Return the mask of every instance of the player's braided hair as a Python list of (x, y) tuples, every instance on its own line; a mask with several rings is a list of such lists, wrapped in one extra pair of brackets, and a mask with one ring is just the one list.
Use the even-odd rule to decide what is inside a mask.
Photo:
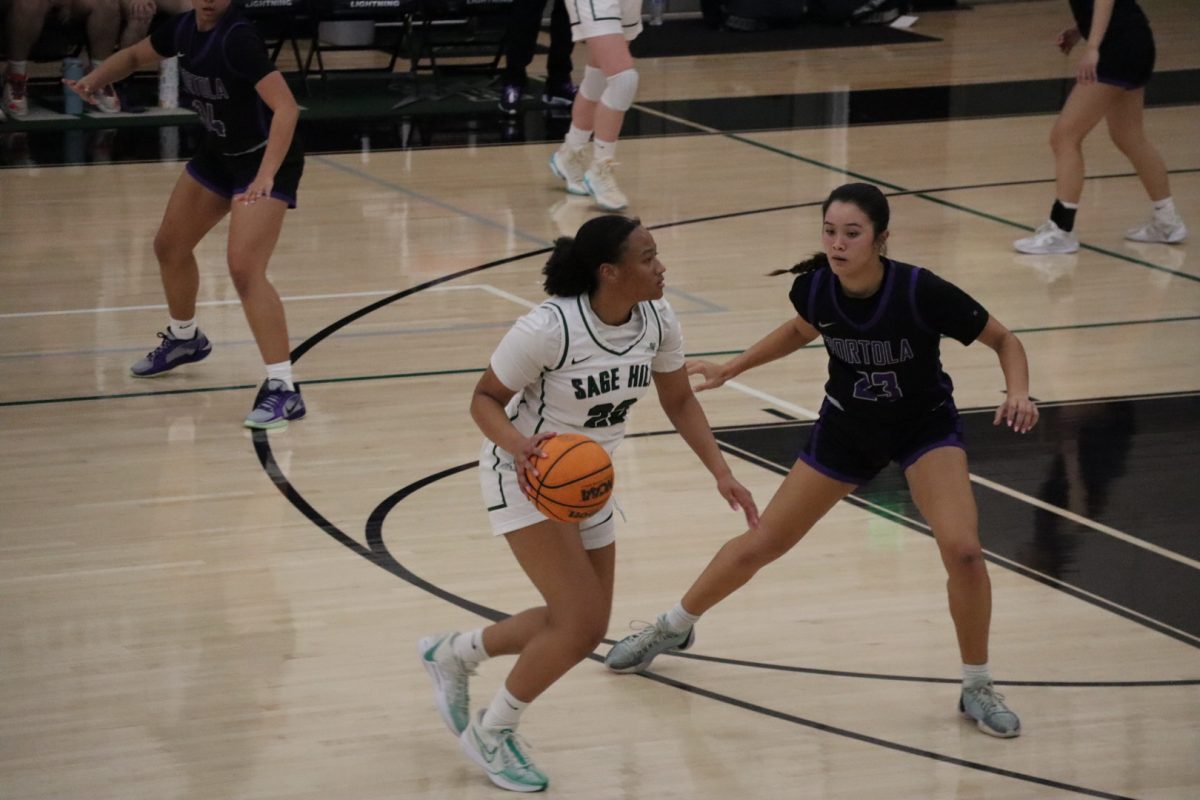
[[(864, 183), (850, 183), (835, 188), (821, 206), (823, 218), (832, 202), (846, 202), (854, 204), (872, 221), (875, 239), (888, 230), (890, 211), (888, 201), (881, 191), (875, 185)], [(787, 269), (778, 269), (767, 273), (772, 276), (793, 273), (802, 275), (820, 269), (830, 267), (826, 253), (819, 252)]]
[(552, 296), (567, 297), (593, 292), (597, 285), (597, 271), (603, 263), (616, 264), (623, 256), (629, 237), (641, 224), (640, 219), (611, 214), (590, 219), (580, 227), (575, 237), (559, 237), (554, 244), (554, 248), (543, 269), (545, 293)]

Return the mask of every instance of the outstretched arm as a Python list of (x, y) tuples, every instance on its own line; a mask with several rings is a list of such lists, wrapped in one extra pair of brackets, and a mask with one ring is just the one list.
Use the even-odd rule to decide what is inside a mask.
[(688, 361), (686, 365), (688, 375), (701, 374), (706, 380), (695, 389), (701, 391), (716, 388), (743, 372), (791, 354), (818, 337), (819, 332), (799, 315), (776, 329), (734, 358), (722, 365), (700, 360)]
[(661, 405), (672, 424), (716, 480), (718, 491), (734, 510), (743, 510), (749, 527), (754, 528), (758, 523), (758, 513), (751, 493), (735, 479), (719, 448), (702, 407), (692, 391), (686, 369), (681, 367), (673, 372), (654, 372), (654, 381)]
[(148, 37), (106, 58), (102, 64), (79, 80), (63, 80), (64, 84), (78, 94), (86, 101), (92, 104), (96, 103), (95, 94), (109, 84), (121, 80), (137, 70), (157, 64), (164, 59), (154, 49)]
[(1015, 432), (1026, 433), (1036, 425), (1039, 417), (1037, 406), (1029, 397), (1029, 377), (1027, 356), (1019, 338), (992, 316), (977, 338), (997, 353), (1006, 384), (1006, 399), (997, 409), (993, 423), (998, 426), (1003, 419)]

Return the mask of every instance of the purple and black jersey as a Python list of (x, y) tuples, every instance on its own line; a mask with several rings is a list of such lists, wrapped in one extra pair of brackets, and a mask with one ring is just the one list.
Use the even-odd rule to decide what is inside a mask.
[[(1113, 6), (1103, 45), (1120, 39), (1125, 35), (1139, 29), (1149, 29), (1149, 23), (1143, 11), (1135, 0), (1114, 0)], [(1094, 13), (1094, 0), (1068, 0), (1078, 29), (1085, 40), (1089, 36)]]
[(834, 406), (853, 416), (884, 422), (918, 418), (952, 399), (952, 382), (940, 362), (940, 339), (944, 334), (968, 345), (984, 330), (989, 313), (965, 292), (924, 269), (884, 258), (884, 277), (879, 291), (869, 298), (852, 298), (845, 294), (831, 269), (823, 267), (797, 277), (789, 297), (798, 314), (821, 333), (829, 358), (826, 395)]
[(181, 88), (186, 106), (197, 112), (207, 131), (210, 142), (220, 153), (231, 155), (251, 152), (263, 146), (269, 134), (272, 112), (255, 91), (256, 83), (276, 69), (268, 57), (265, 44), (254, 27), (236, 8), (230, 7), (210, 32), (197, 30), (195, 12), (184, 13), (159, 26), (150, 36), (151, 46), (162, 57), (178, 56)]

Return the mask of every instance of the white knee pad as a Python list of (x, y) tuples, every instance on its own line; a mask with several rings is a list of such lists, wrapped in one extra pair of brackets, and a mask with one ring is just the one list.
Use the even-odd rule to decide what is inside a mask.
[(607, 78), (607, 85), (601, 97), (601, 102), (612, 110), (627, 111), (631, 106), (635, 97), (639, 80), (638, 72), (634, 69), (629, 69)]
[(601, 69), (588, 65), (585, 69), (583, 78), (578, 90), (579, 94), (591, 102), (598, 102), (607, 86), (607, 79)]

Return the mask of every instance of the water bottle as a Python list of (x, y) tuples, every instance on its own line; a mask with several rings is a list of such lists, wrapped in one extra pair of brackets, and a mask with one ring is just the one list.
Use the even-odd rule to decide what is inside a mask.
[(166, 109), (173, 109), (178, 107), (179, 82), (178, 57), (171, 57), (160, 62), (158, 87), (159, 107)]
[[(64, 113), (72, 115), (79, 115), (83, 113), (84, 105), (82, 97), (64, 84), (63, 89), (63, 97)], [(78, 81), (84, 76), (84, 68), (83, 61), (77, 57), (68, 57), (63, 59), (62, 70), (63, 78), (67, 80)]]
[(650, 4), (649, 24), (653, 26), (662, 26), (663, 20), (665, 5), (665, 0), (649, 0)]

